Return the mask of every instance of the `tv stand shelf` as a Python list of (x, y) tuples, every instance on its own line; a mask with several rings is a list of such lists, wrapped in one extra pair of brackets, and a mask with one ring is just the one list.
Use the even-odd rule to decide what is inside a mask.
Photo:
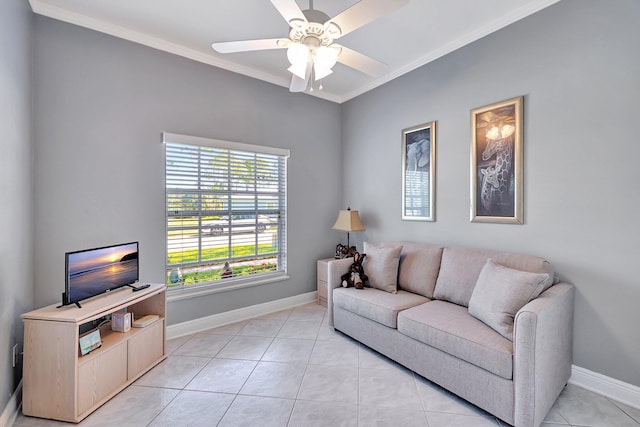
[[(149, 370), (166, 358), (165, 316), (166, 312), (166, 287), (162, 284), (153, 284), (148, 288), (134, 292), (131, 288), (123, 288), (81, 302), (81, 309), (73, 305), (58, 307), (53, 305), (23, 314), (24, 330), (23, 400), (23, 411), (24, 415), (74, 422), (79, 422)], [(83, 356), (79, 348), (80, 326), (103, 318), (121, 309), (126, 309), (136, 319), (149, 314), (158, 315), (158, 319), (143, 328), (132, 328), (126, 332), (112, 331), (110, 323), (100, 327), (102, 346)]]

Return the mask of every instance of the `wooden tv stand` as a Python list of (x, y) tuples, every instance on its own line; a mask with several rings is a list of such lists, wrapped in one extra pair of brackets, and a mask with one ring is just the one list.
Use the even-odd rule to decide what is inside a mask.
[[(135, 292), (130, 288), (126, 287), (81, 302), (81, 309), (73, 305), (58, 308), (53, 305), (23, 314), (24, 330), (23, 400), (23, 411), (24, 415), (73, 422), (79, 422), (149, 370), (166, 358), (165, 316), (166, 312), (166, 287), (162, 284), (153, 284), (148, 288)], [(83, 356), (79, 349), (80, 326), (99, 320), (112, 313), (125, 308), (137, 319), (148, 314), (158, 314), (158, 320), (143, 328), (132, 328), (127, 332), (112, 332), (110, 322), (100, 328), (102, 346)]]

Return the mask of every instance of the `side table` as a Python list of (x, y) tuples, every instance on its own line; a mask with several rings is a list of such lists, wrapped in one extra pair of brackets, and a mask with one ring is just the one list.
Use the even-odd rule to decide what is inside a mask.
[(324, 259), (317, 260), (317, 303), (322, 306), (327, 307), (327, 298), (328, 288), (327, 284), (328, 280), (328, 264), (333, 261), (335, 261), (335, 258), (328, 258)]

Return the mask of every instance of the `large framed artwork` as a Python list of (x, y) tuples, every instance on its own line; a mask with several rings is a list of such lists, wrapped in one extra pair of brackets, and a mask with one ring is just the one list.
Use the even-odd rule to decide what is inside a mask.
[(435, 221), (435, 187), (436, 133), (436, 121), (426, 123), (402, 130), (402, 220)]
[(471, 222), (482, 222), (523, 224), (523, 96), (510, 99), (471, 110), (472, 128), (471, 171)]

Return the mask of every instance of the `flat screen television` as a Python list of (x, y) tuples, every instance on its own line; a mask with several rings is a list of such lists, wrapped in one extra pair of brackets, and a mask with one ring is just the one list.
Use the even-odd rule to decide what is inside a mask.
[(79, 302), (97, 295), (138, 282), (139, 278), (139, 267), (138, 258), (139, 248), (138, 241), (110, 246), (65, 253), (65, 291), (63, 295), (63, 305), (75, 304), (79, 306)]

